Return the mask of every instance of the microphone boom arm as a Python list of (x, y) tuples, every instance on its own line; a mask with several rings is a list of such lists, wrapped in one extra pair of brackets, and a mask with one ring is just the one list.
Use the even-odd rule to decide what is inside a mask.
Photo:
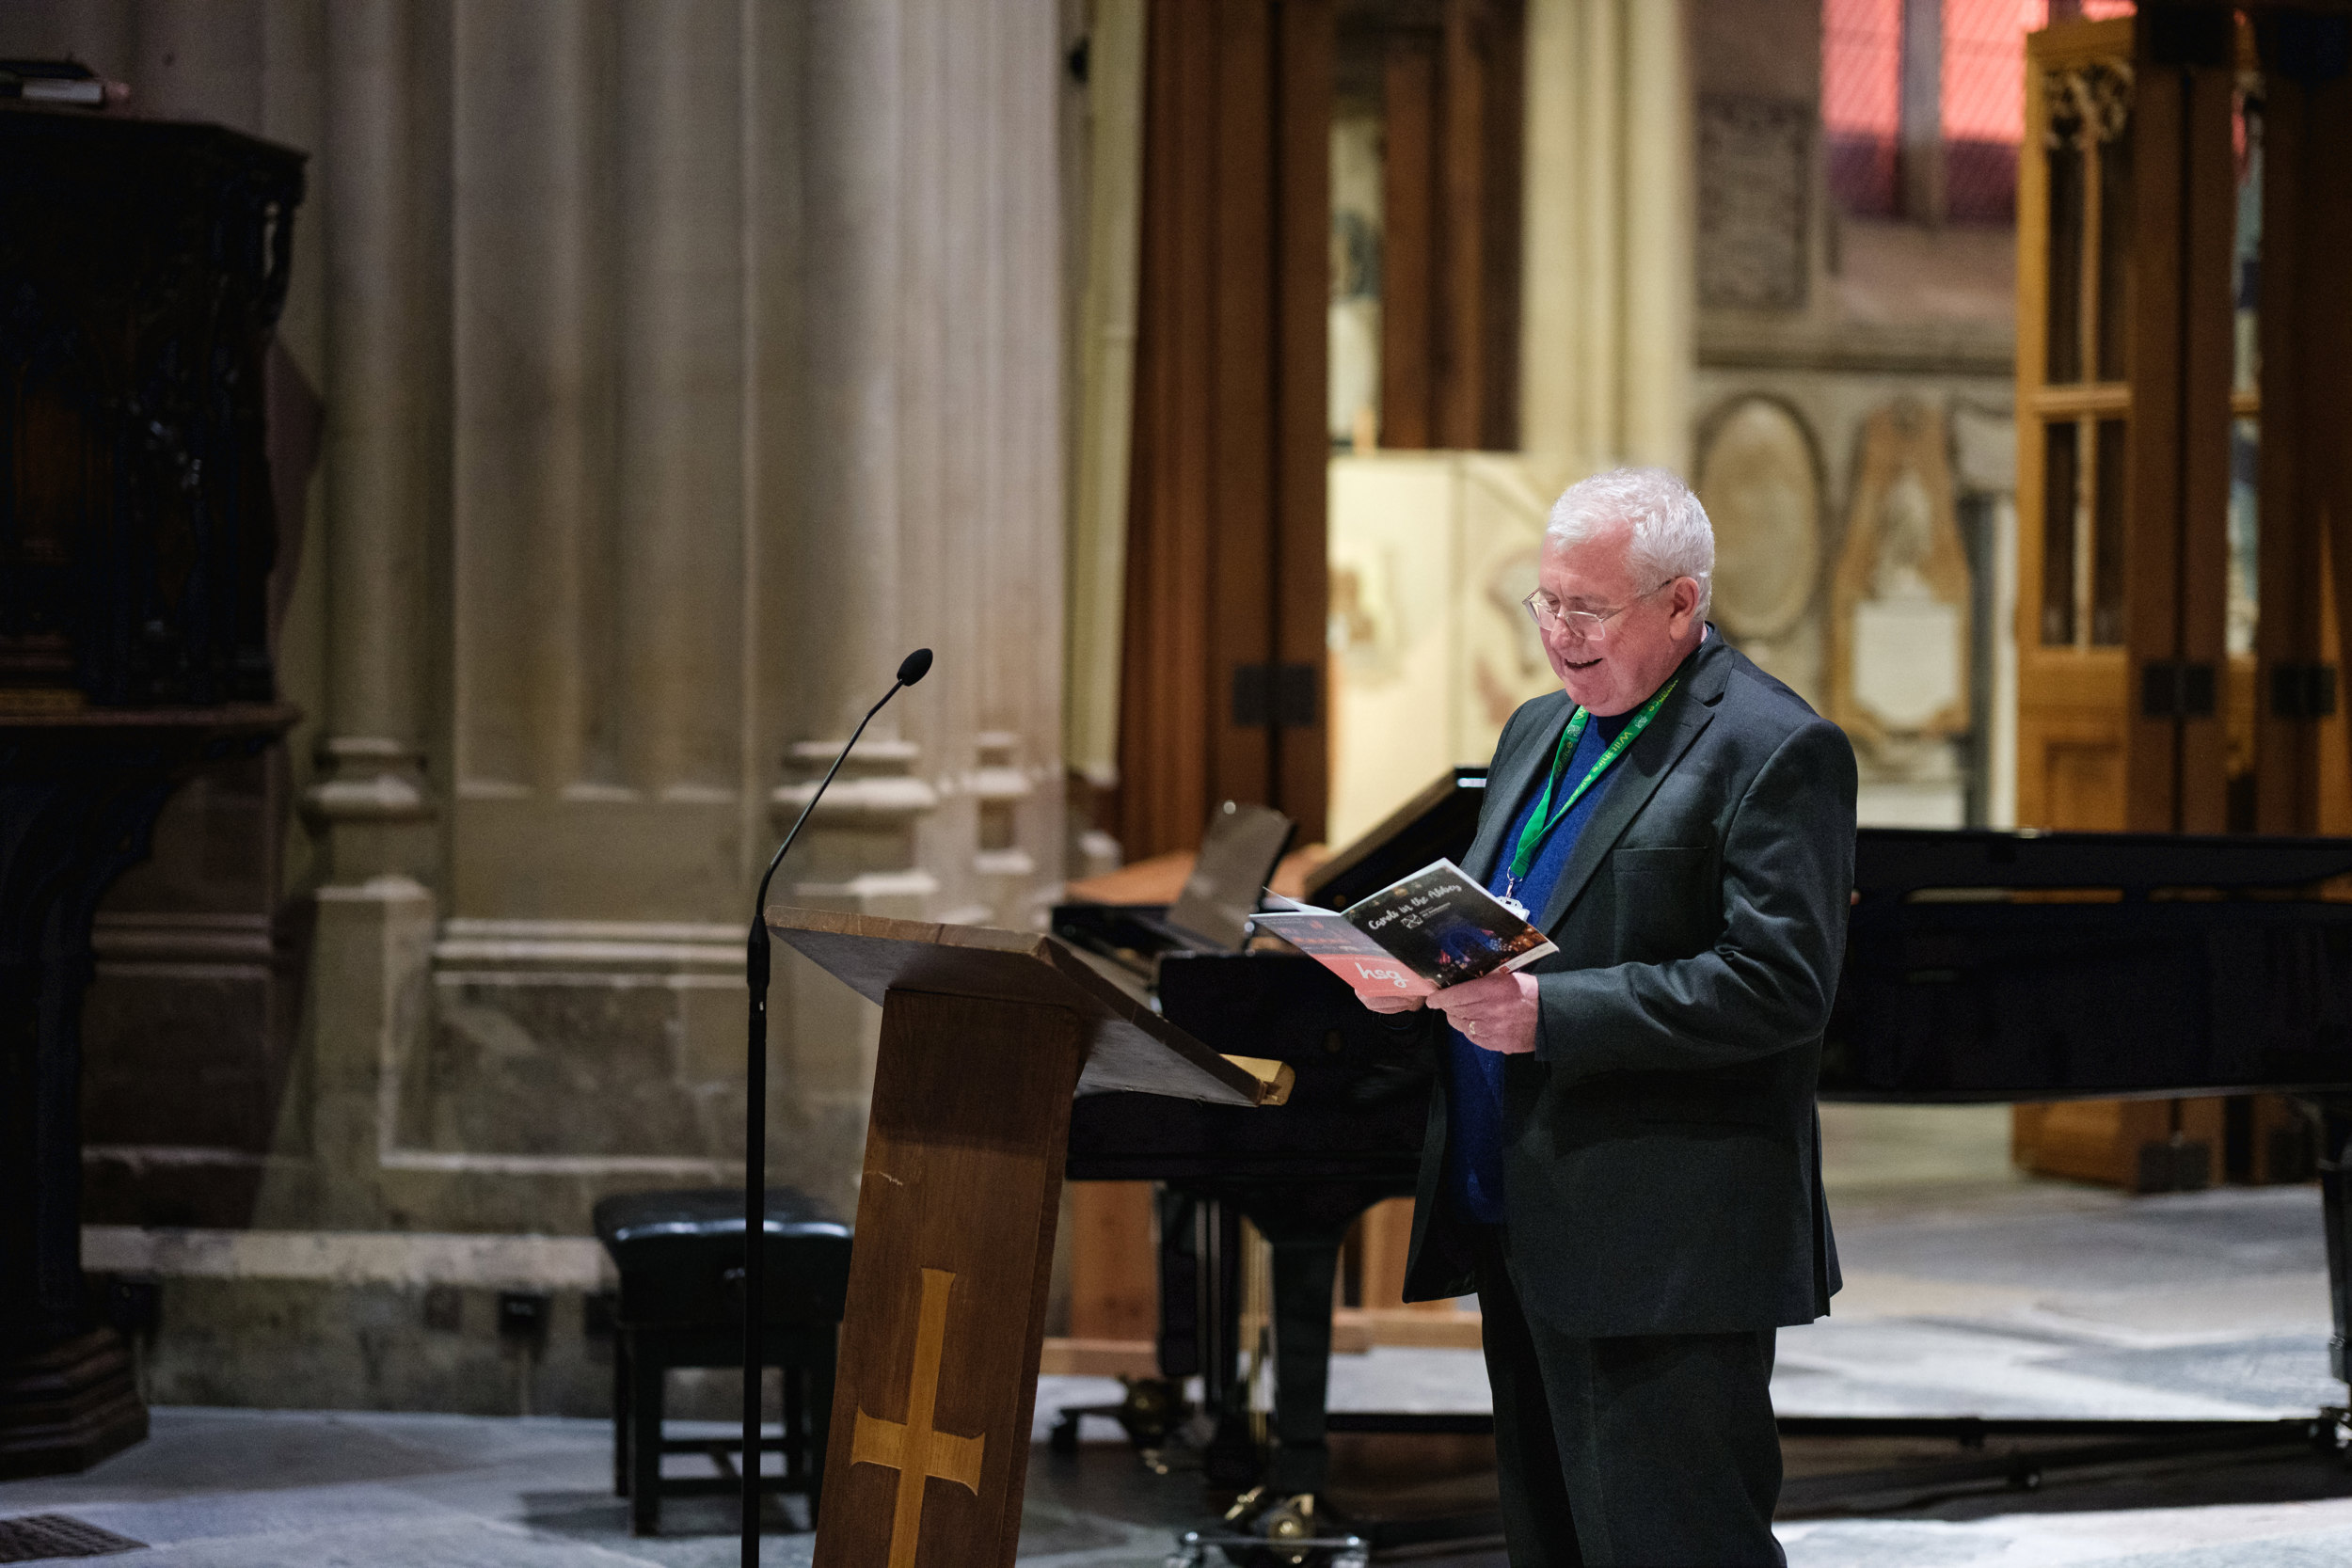
[(868, 723), (906, 683), (898, 682), (866, 713), (770, 861), (755, 895), (750, 939), (760, 957), (752, 960), (765, 972), (767, 952), (764, 907), (771, 883), (784, 858), (816, 805), (844, 764)]
[[(871, 721), (898, 691), (921, 679), (932, 662), (930, 649), (920, 649), (901, 662), (895, 683), (861, 720), (769, 863), (759, 882), (746, 941), (748, 1015), (745, 1175), (744, 1187), (744, 1314), (740, 1528), (742, 1568), (758, 1568), (759, 1498), (761, 1484), (761, 1403), (765, 1286), (765, 1185), (767, 1005), (771, 974), (771, 942), (764, 920), (765, 902), (773, 878), (785, 856)], [(815, 1412), (817, 1420), (829, 1421), (831, 1412)], [(812, 1493), (809, 1511), (815, 1515), (818, 1499)]]

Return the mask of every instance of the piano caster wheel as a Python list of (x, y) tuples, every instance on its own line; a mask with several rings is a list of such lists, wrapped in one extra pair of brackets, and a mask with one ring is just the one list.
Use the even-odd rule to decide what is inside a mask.
[(1369, 1542), (1346, 1530), (1329, 1533), (1328, 1522), (1318, 1519), (1314, 1494), (1300, 1494), (1266, 1504), (1263, 1484), (1238, 1497), (1224, 1518), (1228, 1529), (1209, 1533), (1187, 1531), (1166, 1560), (1167, 1568), (1202, 1568), (1207, 1548), (1214, 1546), (1236, 1568), (1369, 1568)]
[(1193, 1413), (1181, 1380), (1122, 1376), (1123, 1397), (1115, 1416), (1136, 1449), (1148, 1454), (1166, 1448), (1171, 1436), (1186, 1424)]

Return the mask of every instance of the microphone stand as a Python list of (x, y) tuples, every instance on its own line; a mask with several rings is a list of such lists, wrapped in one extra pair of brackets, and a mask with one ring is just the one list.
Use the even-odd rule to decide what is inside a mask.
[[(762, 1344), (764, 1334), (767, 1004), (771, 972), (770, 938), (763, 920), (766, 896), (780, 863), (869, 722), (899, 690), (920, 680), (932, 664), (930, 649), (918, 649), (900, 663), (894, 685), (862, 719), (769, 863), (755, 895), (746, 945), (748, 1013), (746, 1130), (743, 1384), (740, 1527), (742, 1568), (757, 1568), (761, 1478)], [(829, 1420), (831, 1412), (812, 1413), (817, 1419)]]

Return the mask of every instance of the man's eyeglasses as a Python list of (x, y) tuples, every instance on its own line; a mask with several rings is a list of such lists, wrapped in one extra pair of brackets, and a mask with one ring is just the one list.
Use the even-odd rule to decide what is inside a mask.
[(1607, 624), (1635, 604), (1677, 579), (1671, 578), (1637, 594), (1629, 604), (1604, 611), (1564, 609), (1557, 599), (1539, 588), (1520, 601), (1540, 632), (1546, 635), (1565, 635), (1589, 642), (1597, 642), (1607, 636)]

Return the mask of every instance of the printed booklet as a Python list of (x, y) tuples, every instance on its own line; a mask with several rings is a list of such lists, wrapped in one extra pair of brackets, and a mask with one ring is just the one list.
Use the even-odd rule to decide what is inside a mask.
[(1402, 994), (1422, 995), (1499, 971), (1514, 970), (1558, 950), (1544, 935), (1447, 860), (1439, 860), (1336, 913), (1269, 894), (1279, 909), (1253, 916), (1252, 928), (1279, 936), (1359, 990), (1390, 985)]

